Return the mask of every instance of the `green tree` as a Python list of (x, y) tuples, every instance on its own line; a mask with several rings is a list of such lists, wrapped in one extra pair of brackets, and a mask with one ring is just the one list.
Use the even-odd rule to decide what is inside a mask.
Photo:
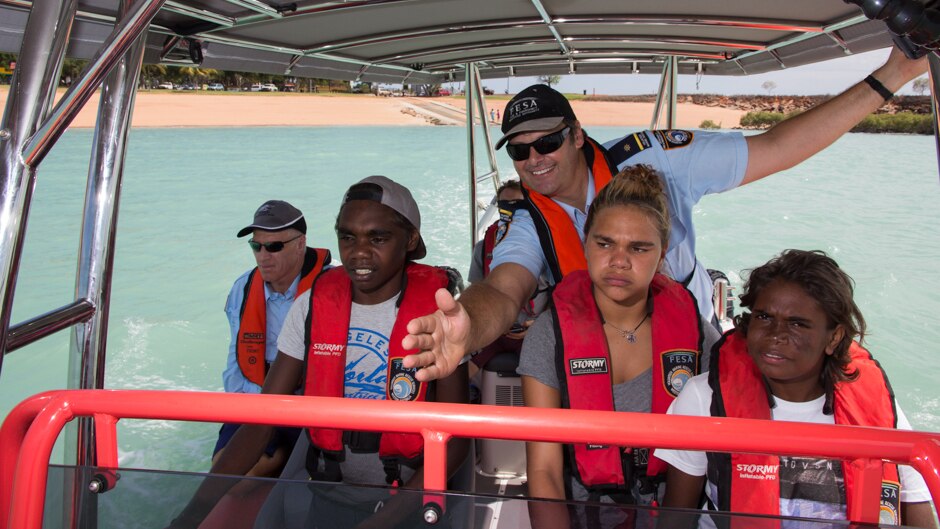
[(913, 90), (920, 95), (924, 95), (930, 88), (930, 83), (928, 77), (920, 77), (922, 78), (915, 79), (912, 86)]
[(60, 81), (66, 85), (71, 85), (81, 74), (87, 64), (87, 61), (74, 59), (69, 59), (64, 59), (60, 76)]
[(211, 79), (216, 79), (220, 77), (220, 70), (209, 69), (205, 69), (197, 67), (180, 67), (180, 74), (191, 82), (198, 85), (207, 82)]
[[(8, 53), (0, 53), (0, 68), (4, 68), (4, 71), (9, 70), (10, 64), (16, 61), (16, 55)], [(12, 75), (4, 73), (0, 73), (0, 82), (7, 83), (11, 82)]]
[(140, 76), (140, 84), (145, 88), (154, 88), (167, 77), (167, 67), (160, 64), (149, 64), (142, 66)]
[(551, 87), (559, 83), (561, 79), (561, 75), (541, 75), (543, 76), (538, 76), (537, 80), (541, 83), (546, 84)]

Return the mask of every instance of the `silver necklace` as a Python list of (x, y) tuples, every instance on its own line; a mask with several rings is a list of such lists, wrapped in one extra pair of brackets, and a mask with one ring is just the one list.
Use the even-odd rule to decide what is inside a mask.
[(651, 313), (647, 312), (643, 319), (636, 325), (632, 331), (628, 330), (622, 329), (611, 323), (605, 320), (603, 324), (610, 325), (614, 329), (624, 338), (626, 342), (632, 344), (637, 343), (636, 332), (642, 324), (646, 321), (650, 314)]

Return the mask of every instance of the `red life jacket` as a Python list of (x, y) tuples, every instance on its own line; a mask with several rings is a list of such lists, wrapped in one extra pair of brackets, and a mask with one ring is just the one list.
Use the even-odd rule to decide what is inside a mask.
[[(313, 396), (344, 397), (346, 355), (352, 298), (352, 284), (344, 268), (336, 268), (323, 273), (311, 289), (311, 306), (307, 319), (309, 331), (308, 335), (304, 385), (304, 395)], [(411, 319), (428, 314), (437, 309), (434, 296), (437, 289), (448, 287), (447, 273), (435, 267), (413, 263), (408, 264), (397, 316), (390, 336), (386, 391), (386, 398), (390, 400), (424, 401), (427, 397), (428, 384), (417, 381), (413, 375), (413, 371), (402, 368), (402, 359), (411, 353), (401, 348), (402, 339), (407, 335), (406, 326)], [(379, 445), (379, 457), (399, 457), (410, 460), (422, 454), (424, 438), (417, 434), (382, 433)], [(312, 445), (325, 452), (337, 454), (343, 451), (343, 431), (310, 427), (309, 432)]]
[[(250, 276), (245, 286), (243, 300), (240, 312), (240, 321), (236, 344), (236, 358), (242, 374), (252, 383), (263, 386), (268, 367), (265, 356), (266, 342), (266, 302), (264, 290), (264, 283), (257, 266)], [(308, 290), (325, 265), (331, 262), (330, 250), (317, 248), (307, 248), (305, 254), (295, 298)]]
[[(562, 363), (558, 371), (564, 370), (564, 377), (559, 377), (563, 408), (614, 411), (614, 405), (609, 350), (601, 316), (593, 296), (592, 283), (586, 270), (569, 273), (553, 292), (555, 327), (560, 331), (561, 341), (556, 344), (556, 356)], [(661, 274), (656, 274), (651, 284), (653, 310), (651, 318), (653, 361), (651, 412), (664, 414), (687, 380), (699, 373), (703, 336), (696, 300), (682, 285)], [(624, 487), (629, 490), (633, 483), (625, 485), (621, 448), (617, 447), (577, 444), (573, 446), (576, 476), (588, 490)], [(665, 463), (650, 456), (647, 467), (647, 475), (653, 476), (665, 471)]]
[[(556, 284), (560, 283), (563, 277), (574, 270), (583, 270), (587, 267), (584, 255), (583, 243), (580, 234), (563, 208), (550, 198), (533, 191), (523, 184), (523, 191), (528, 203), (528, 209), (535, 225), (539, 240), (549, 265), (549, 269)], [(585, 136), (585, 147), (583, 151), (592, 170), (595, 195), (608, 184), (616, 170), (608, 161), (604, 149), (593, 140)]]
[[(764, 378), (747, 351), (746, 339), (739, 330), (729, 332), (712, 355), (709, 383), (713, 391), (711, 410), (712, 416), (749, 418), (773, 420)], [(709, 453), (709, 476), (718, 486), (718, 510), (775, 515), (779, 514), (780, 495), (779, 472), (779, 456)], [(836, 383), (833, 406), (835, 424), (896, 428), (897, 421), (893, 393), (885, 374), (878, 363), (861, 345), (853, 341), (849, 350), (851, 360), (846, 371), (858, 370), (858, 378), (851, 382)], [(880, 502), (881, 523), (898, 525), (900, 520), (900, 486), (897, 465), (885, 462), (876, 462), (882, 469), (883, 478), (880, 498), (871, 498), (871, 502)], [(842, 466), (847, 500), (855, 496), (860, 470), (845, 461)], [(745, 468), (760, 468), (765, 479), (748, 479), (741, 474), (750, 475), (734, 469)], [(857, 520), (857, 513), (847, 512), (848, 520)]]

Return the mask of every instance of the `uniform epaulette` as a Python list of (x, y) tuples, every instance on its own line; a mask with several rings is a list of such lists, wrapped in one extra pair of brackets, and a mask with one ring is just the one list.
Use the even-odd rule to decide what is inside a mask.
[(641, 131), (624, 137), (619, 141), (607, 149), (607, 153), (608, 161), (615, 166), (619, 166), (624, 162), (636, 154), (651, 147), (650, 139), (645, 131)]

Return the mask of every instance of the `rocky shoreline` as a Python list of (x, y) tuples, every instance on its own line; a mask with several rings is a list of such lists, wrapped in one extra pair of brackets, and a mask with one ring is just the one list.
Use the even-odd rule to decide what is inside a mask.
[[(677, 99), (680, 103), (690, 103), (710, 107), (728, 108), (748, 112), (780, 112), (786, 114), (796, 111), (804, 111), (831, 98), (833, 96), (743, 95), (731, 96), (711, 94), (680, 94)], [(875, 114), (895, 114), (899, 112), (909, 112), (926, 115), (932, 113), (930, 96), (910, 96), (900, 95), (895, 97), (880, 108)], [(587, 96), (581, 100), (588, 102), (622, 102), (645, 103), (655, 102), (655, 95), (640, 95), (638, 96)]]

